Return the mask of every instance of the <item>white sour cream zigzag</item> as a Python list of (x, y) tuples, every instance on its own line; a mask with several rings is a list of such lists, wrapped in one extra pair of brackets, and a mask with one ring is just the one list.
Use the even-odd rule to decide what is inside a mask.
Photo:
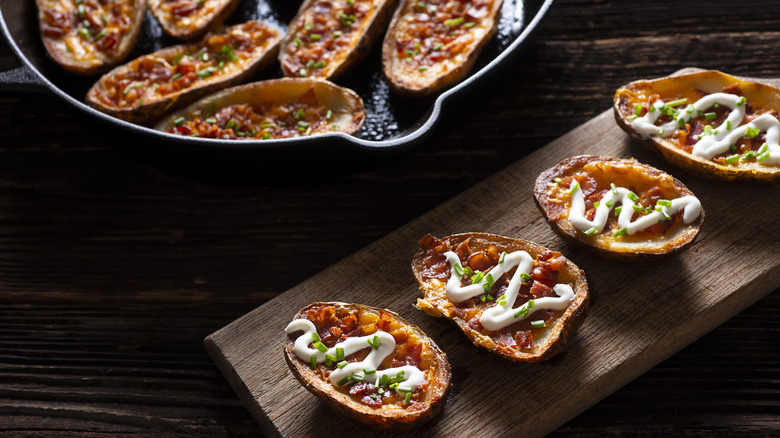
[(369, 368), (377, 371), (371, 374), (365, 374), (364, 381), (371, 383), (381, 380), (383, 375), (390, 377), (395, 377), (403, 370), (403, 379), (395, 390), (399, 393), (405, 393), (414, 392), (418, 386), (426, 381), (424, 372), (416, 367), (411, 365), (379, 370), (382, 361), (395, 350), (396, 342), (391, 334), (383, 331), (378, 331), (370, 335), (348, 338), (323, 352), (309, 346), (313, 341), (313, 336), (316, 332), (316, 327), (312, 322), (306, 319), (296, 319), (289, 323), (285, 330), (288, 335), (302, 330), (304, 333), (295, 339), (293, 351), (298, 358), (305, 362), (311, 361), (312, 356), (316, 356), (316, 363), (326, 362), (326, 353), (336, 357), (338, 348), (343, 348), (345, 356), (355, 353), (370, 346), (369, 342), (376, 336), (380, 343), (379, 348), (371, 347), (371, 351), (363, 361), (350, 363), (342, 368), (337, 368), (330, 373), (329, 380), (336, 387), (339, 382), (355, 373), (360, 373)]
[(447, 251), (445, 255), (451, 267), (451, 275), (447, 284), (446, 291), (448, 299), (454, 303), (458, 303), (487, 292), (485, 287), (517, 265), (517, 269), (512, 277), (503, 297), (496, 305), (484, 311), (480, 317), (480, 322), (485, 329), (495, 331), (522, 320), (537, 310), (552, 310), (561, 311), (566, 309), (574, 297), (573, 289), (568, 284), (556, 284), (553, 289), (558, 297), (545, 297), (531, 300), (517, 308), (511, 308), (514, 304), (523, 281), (523, 274), (530, 275), (533, 267), (533, 259), (526, 251), (516, 251), (505, 255), (503, 261), (494, 267), (478, 282), (465, 286), (461, 286), (461, 277), (456, 266), (460, 267), (460, 259), (454, 251)]
[(768, 156), (758, 163), (764, 165), (773, 165), (780, 164), (780, 121), (769, 114), (764, 114), (744, 125), (739, 126), (745, 115), (745, 102), (743, 97), (725, 93), (715, 93), (705, 96), (694, 103), (679, 111), (676, 119), (660, 126), (655, 126), (655, 122), (663, 114), (662, 110), (665, 106), (664, 102), (660, 99), (651, 104), (651, 109), (644, 116), (636, 118), (632, 124), (633, 129), (642, 136), (647, 137), (655, 135), (665, 138), (671, 136), (680, 127), (680, 123), (685, 124), (701, 111), (708, 109), (715, 104), (727, 106), (731, 110), (728, 117), (723, 123), (712, 130), (710, 135), (700, 135), (699, 140), (694, 146), (691, 154), (706, 159), (711, 159), (717, 155), (727, 152), (732, 144), (736, 143), (739, 138), (747, 136), (747, 131), (757, 129), (766, 133), (766, 140)]
[(618, 224), (621, 229), (625, 227), (627, 235), (632, 235), (664, 220), (668, 220), (673, 215), (683, 210), (683, 223), (688, 224), (697, 219), (701, 213), (701, 204), (697, 197), (689, 195), (672, 200), (670, 206), (657, 206), (655, 210), (633, 222), (631, 220), (634, 213), (634, 201), (630, 198), (631, 191), (622, 187), (616, 187), (612, 190), (608, 190), (599, 203), (593, 221), (588, 220), (585, 216), (585, 202), (584, 195), (579, 185), (575, 180), (570, 188), (572, 202), (569, 212), (569, 220), (574, 227), (584, 231), (594, 227), (599, 233), (604, 229), (610, 212), (619, 201), (623, 205), (618, 220)]

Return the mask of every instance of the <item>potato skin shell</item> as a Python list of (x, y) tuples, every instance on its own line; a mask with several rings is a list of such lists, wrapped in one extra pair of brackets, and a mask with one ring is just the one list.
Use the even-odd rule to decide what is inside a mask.
[(671, 84), (678, 83), (682, 86), (698, 87), (696, 84), (716, 84), (723, 87), (733, 84), (739, 84), (745, 95), (752, 94), (760, 96), (766, 100), (773, 100), (776, 104), (775, 108), (780, 111), (780, 90), (765, 84), (744, 80), (719, 71), (704, 71), (699, 72), (650, 80), (638, 80), (625, 85), (616, 91), (613, 103), (613, 113), (619, 127), (632, 136), (661, 155), (666, 161), (692, 174), (703, 178), (727, 181), (754, 181), (773, 182), (780, 181), (780, 166), (760, 170), (754, 169), (742, 169), (729, 166), (725, 166), (680, 150), (679, 147), (659, 136), (643, 137), (635, 132), (628, 118), (633, 114), (633, 108), (628, 108), (629, 93), (635, 89), (662, 86), (667, 88)]
[(554, 178), (563, 175), (568, 175), (585, 165), (592, 162), (629, 164), (638, 168), (650, 176), (669, 177), (680, 196), (694, 195), (682, 182), (660, 170), (633, 160), (628, 160), (611, 157), (602, 157), (590, 155), (573, 156), (545, 171), (537, 178), (534, 189), (534, 199), (537, 206), (552, 229), (561, 237), (568, 242), (582, 249), (611, 261), (624, 262), (648, 262), (657, 261), (671, 255), (682, 251), (692, 244), (697, 236), (703, 222), (705, 214), (703, 207), (697, 220), (687, 225), (688, 229), (682, 234), (667, 245), (651, 252), (645, 251), (638, 252), (616, 251), (607, 248), (594, 246), (584, 239), (579, 231), (571, 227), (563, 227), (557, 222), (550, 219), (547, 205), (550, 201), (547, 193), (547, 187), (553, 183)]
[(188, 28), (180, 28), (171, 21), (166, 19), (156, 5), (150, 2), (150, 10), (159, 23), (166, 34), (175, 38), (185, 40), (196, 38), (203, 35), (209, 30), (219, 26), (234, 12), (241, 0), (223, 0), (221, 7), (217, 13), (195, 26)]
[[(117, 108), (104, 105), (96, 96), (103, 77), (95, 83), (88, 92), (85, 100), (88, 105), (102, 112), (122, 120), (141, 125), (148, 126), (152, 124), (174, 110), (185, 106), (203, 97), (222, 89), (237, 85), (270, 65), (274, 61), (278, 48), (278, 43), (281, 37), (277, 32), (270, 42), (265, 53), (233, 75), (228, 75), (217, 81), (209, 81), (199, 86), (179, 91), (131, 108)], [(173, 54), (183, 53), (186, 49), (187, 45), (178, 45), (159, 50), (149, 55), (167, 56)], [(125, 71), (142, 56), (107, 73), (104, 77)]]
[(446, 74), (440, 75), (431, 82), (427, 84), (415, 78), (402, 74), (392, 68), (396, 47), (394, 35), (406, 3), (416, 3), (416, 0), (402, 0), (396, 9), (385, 36), (382, 47), (382, 62), (383, 72), (393, 91), (400, 95), (408, 97), (425, 97), (456, 84), (464, 79), (472, 68), (482, 50), (497, 32), (501, 5), (504, 0), (495, 0), (487, 18), (493, 21), (485, 36), (472, 46), (464, 61), (449, 70)]
[[(447, 308), (437, 305), (431, 301), (430, 306), (421, 307), (418, 299), (418, 308), (431, 316), (446, 317), (452, 320), (475, 345), (507, 359), (518, 362), (537, 362), (547, 360), (563, 352), (569, 339), (584, 321), (589, 303), (589, 292), (585, 273), (567, 258), (566, 267), (561, 272), (572, 280), (575, 297), (561, 317), (555, 321), (555, 326), (538, 351), (531, 353), (516, 350), (511, 354), (503, 349), (491, 348), (490, 344), (493, 343), (488, 336), (477, 333), (468, 327), (468, 322), (456, 316)], [(447, 242), (451, 249), (469, 238), (480, 247), (495, 244), (500, 250), (508, 252), (521, 250), (529, 253), (534, 259), (549, 249), (532, 242), (493, 234), (472, 232), (453, 235), (438, 239)], [(424, 252), (421, 248), (416, 253), (411, 263), (411, 267), (424, 301), (435, 300), (435, 288), (422, 276)]]
[(134, 0), (134, 15), (132, 21), (132, 25), (129, 32), (121, 41), (115, 56), (108, 61), (96, 64), (76, 61), (69, 59), (67, 52), (63, 52), (57, 49), (54, 43), (54, 39), (43, 34), (41, 26), (43, 19), (42, 4), (41, 0), (36, 0), (38, 11), (39, 33), (47, 54), (56, 64), (70, 72), (84, 76), (89, 76), (102, 73), (123, 61), (134, 47), (140, 34), (147, 6), (146, 0)]
[(394, 312), (384, 309), (363, 305), (338, 302), (318, 302), (309, 305), (299, 311), (292, 320), (305, 318), (307, 310), (313, 307), (325, 306), (344, 307), (350, 309), (360, 308), (377, 313), (381, 311), (389, 314), (404, 326), (411, 327), (418, 336), (428, 344), (436, 361), (436, 377), (434, 382), (429, 382), (427, 406), (424, 410), (411, 413), (399, 412), (405, 410), (401, 409), (380, 416), (374, 409), (355, 401), (350, 397), (335, 390), (331, 384), (314, 374), (309, 364), (303, 362), (293, 353), (294, 343), (287, 335), (284, 350), (285, 360), (296, 378), (306, 389), (339, 414), (368, 428), (395, 431), (406, 431), (416, 427), (430, 420), (442, 411), (451, 385), (451, 369), (445, 353), (421, 329), (411, 324)]
[[(378, 0), (379, 6), (374, 18), (366, 23), (361, 30), (362, 33), (355, 46), (351, 47), (344, 59), (339, 62), (337, 67), (325, 75), (315, 76), (324, 79), (332, 79), (342, 75), (356, 66), (364, 60), (370, 52), (373, 45), (385, 29), (399, 0)], [(290, 45), (298, 29), (296, 25), (300, 16), (320, 0), (307, 0), (302, 3), (296, 16), (291, 22), (290, 26), (280, 45), (279, 60), (284, 75), (290, 77), (297, 76), (286, 65), (285, 60), (291, 56), (285, 49)]]

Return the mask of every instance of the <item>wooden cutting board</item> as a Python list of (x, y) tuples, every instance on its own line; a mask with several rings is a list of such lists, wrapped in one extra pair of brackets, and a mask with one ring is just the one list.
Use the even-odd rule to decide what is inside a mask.
[[(252, 415), (269, 436), (352, 436), (361, 429), (336, 415), (300, 386), (283, 359), (284, 328), (299, 309), (312, 302), (336, 300), (389, 308), (423, 329), (447, 354), (452, 365), (453, 385), (443, 414), (410, 435), (542, 437), (780, 286), (780, 184), (718, 182), (692, 177), (669, 165), (618, 128), (609, 110), (425, 215), (254, 310), (204, 339), (206, 349)], [(586, 271), (591, 293), (589, 316), (570, 342), (566, 353), (546, 363), (528, 364), (510, 362), (473, 346), (451, 321), (430, 317), (412, 306), (419, 294), (409, 265), (420, 237), (427, 233), (441, 236), (475, 230), (530, 240), (561, 252)], [(661, 262), (637, 265), (607, 262), (571, 247), (554, 235), (534, 203), (531, 189), (538, 174), (565, 158), (579, 153), (632, 158), (659, 168), (681, 179), (700, 199), (707, 214), (701, 232), (694, 244), (683, 254)], [(779, 87), (780, 80), (765, 81)]]

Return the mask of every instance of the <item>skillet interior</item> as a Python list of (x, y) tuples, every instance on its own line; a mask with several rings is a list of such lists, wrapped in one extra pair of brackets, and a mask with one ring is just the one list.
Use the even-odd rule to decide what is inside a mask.
[[(423, 99), (402, 98), (391, 94), (388, 85), (382, 76), (380, 40), (375, 44), (371, 54), (358, 68), (335, 81), (354, 90), (363, 98), (368, 115), (363, 129), (357, 140), (341, 134), (329, 134), (327, 140), (321, 136), (308, 138), (266, 141), (250, 141), (232, 142), (228, 141), (180, 138), (128, 124), (96, 112), (82, 103), (87, 91), (97, 78), (82, 78), (64, 71), (47, 57), (38, 33), (37, 12), (34, 1), (0, 0), (0, 10), (12, 40), (21, 55), (51, 84), (45, 84), (83, 111), (117, 125), (165, 140), (182, 143), (225, 146), (243, 148), (261, 143), (271, 147), (294, 143), (298, 145), (351, 143), (360, 147), (388, 149), (400, 148), (420, 138), (420, 132), (429, 130), (440, 114), (435, 108), (436, 96)], [(518, 47), (518, 37), (523, 36), (529, 22), (546, 12), (551, 0), (504, 0), (498, 34), (485, 48), (470, 75), (474, 75), (511, 46), (514, 52)], [(251, 19), (265, 20), (285, 32), (287, 23), (294, 17), (300, 3), (287, 0), (243, 0), (235, 12), (225, 24), (239, 23)], [(137, 44), (127, 60), (180, 42), (165, 35), (149, 11)], [(280, 66), (276, 63), (271, 67), (252, 80), (268, 79), (282, 76)]]

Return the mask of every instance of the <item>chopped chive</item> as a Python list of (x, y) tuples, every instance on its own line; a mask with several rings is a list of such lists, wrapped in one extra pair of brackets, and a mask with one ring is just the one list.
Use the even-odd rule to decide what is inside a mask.
[(306, 77), (308, 73), (306, 69), (305, 68), (301, 68), (300, 70), (299, 68), (299, 76), (304, 77)]
[(337, 30), (338, 31), (334, 31), (331, 35), (331, 38), (335, 39), (342, 35), (342, 32)]
[(217, 71), (217, 67), (210, 66), (196, 73), (196, 76), (200, 78), (204, 78), (208, 77)]
[(622, 210), (622, 205), (615, 208), (614, 212), (616, 216), (619, 216)]
[(643, 209), (640, 204), (633, 204), (632, 207), (636, 212), (642, 213), (643, 211)]
[(313, 345), (316, 349), (323, 353), (328, 351), (328, 347), (326, 346), (321, 342), (315, 342)]
[(443, 44), (439, 43), (440, 44), (436, 44), (433, 48), (434, 51), (439, 51), (443, 48)]
[(561, 178), (557, 177), (553, 179), (556, 184), (560, 184), (564, 181)]
[(264, 132), (262, 139), (267, 140), (272, 138), (272, 134), (270, 132), (266, 132), (265, 134)]
[(311, 34), (310, 37), (311, 40), (314, 41), (319, 41), (321, 39), (321, 35), (319, 34)]
[(443, 22), (444, 25), (449, 27), (456, 26), (463, 23), (466, 20), (462, 17), (458, 17), (456, 18), (448, 19)]
[(346, 360), (342, 360), (342, 361), (336, 364), (336, 366), (340, 369), (342, 369), (348, 365), (348, 362)]
[(412, 395), (411, 393), (407, 393), (405, 396), (404, 401), (406, 404), (410, 403)]
[(310, 123), (303, 121), (299, 121), (298, 120), (297, 125), (302, 128), (306, 128), (310, 126)]
[(312, 355), (311, 358), (311, 367), (312, 369), (316, 369), (317, 367), (317, 360), (316, 355)]
[(597, 201), (593, 203), (593, 207), (596, 208), (598, 208), (600, 206), (600, 202), (598, 201)]
[(542, 328), (546, 327), (546, 325), (545, 321), (541, 320), (536, 320), (538, 321), (533, 321), (531, 322), (531, 326), (534, 328)]
[(83, 37), (86, 39), (91, 39), (91, 37), (87, 29), (82, 27), (79, 27), (77, 32)]
[(382, 376), (380, 385), (383, 386), (387, 386), (389, 383), (389, 377), (387, 374), (383, 374)]
[(762, 162), (768, 158), (769, 158), (770, 152), (768, 151), (765, 152), (760, 154), (756, 156), (756, 160), (759, 162)]
[(730, 156), (725, 159), (726, 163), (730, 164), (736, 162), (738, 159), (739, 161), (740, 156), (739, 154), (735, 154)]
[(658, 131), (658, 135), (661, 136), (663, 136), (665, 132), (665, 130), (666, 129), (662, 128)]
[(672, 203), (671, 201), (667, 200), (659, 199), (656, 204), (665, 207), (671, 207)]
[(185, 122), (186, 118), (182, 116), (177, 118), (176, 118), (173, 122), (175, 126), (178, 126)]
[(714, 108), (718, 108), (719, 107), (719, 103), (718, 102), (714, 102), (713, 105)]
[(491, 286), (486, 283), (482, 285), (482, 286), (485, 291), (486, 292), (490, 292), (491, 288)]
[(204, 62), (208, 61), (209, 57), (208, 53), (204, 51), (200, 53), (200, 57), (201, 61), (205, 61)]
[(586, 230), (582, 230), (583, 234), (587, 235), (585, 236), (590, 236), (595, 234), (599, 232), (598, 231), (595, 227), (592, 227)]
[(474, 270), (473, 272), (472, 268), (467, 266), (467, 267), (464, 268), (464, 272), (467, 276), (472, 277), (470, 276), (474, 275)]
[(497, 303), (498, 305), (503, 306), (507, 303), (505, 295), (503, 295), (498, 299)]
[(300, 47), (303, 43), (301, 42), (303, 41), (298, 38), (295, 38), (293, 41), (296, 47)]
[(574, 182), (571, 186), (568, 192), (570, 195), (577, 191), (579, 188), (580, 187), (578, 182), (576, 181), (574, 181)]
[(326, 114), (325, 119), (329, 121), (332, 117), (332, 111), (329, 109)]
[(737, 149), (737, 148), (736, 144), (731, 144), (729, 147), (730, 152), (732, 152), (732, 153), (736, 151)]
[(332, 362), (337, 362), (338, 360), (339, 359), (335, 356), (328, 353), (328, 354), (325, 355), (327, 360), (331, 361)]
[(744, 162), (752, 159), (755, 158), (755, 153), (754, 151), (750, 151), (745, 154), (742, 157), (740, 161)]
[(342, 360), (345, 358), (344, 349), (341, 347), (337, 347), (336, 352), (337, 359)]
[(298, 109), (294, 115), (295, 120), (296, 119), (299, 119), (305, 116), (305, 110), (301, 108), (302, 109)]
[(485, 303), (487, 299), (485, 295), (481, 295), (483, 296), (480, 296), (480, 301), (484, 303), (484, 301)]
[(375, 374), (377, 370), (374, 368), (366, 368), (363, 370), (365, 374), (369, 375), (370, 374)]
[(732, 124), (730, 120), (727, 120), (726, 124), (726, 128), (727, 130), (731, 130), (732, 128)]
[(615, 202), (614, 201), (610, 199), (605, 204), (607, 207), (611, 209), (615, 204)]
[(618, 237), (627, 235), (627, 229), (628, 228), (625, 227), (621, 228), (613, 234), (613, 237)]
[(499, 262), (497, 263), (502, 264), (503, 264), (507, 255), (507, 253), (506, 252), (502, 252), (500, 256)]
[(629, 192), (627, 196), (631, 201), (636, 202), (637, 202), (639, 198), (638, 197), (634, 192)]
[(660, 211), (666, 220), (670, 220), (673, 218), (664, 210)]
[(316, 68), (323, 68), (328, 64), (324, 61), (320, 61), (314, 64), (315, 69)]
[(649, 112), (653, 112), (656, 111), (656, 107), (654, 105), (650, 105), (648, 109)]
[(457, 276), (463, 276), (464, 272), (464, 270), (460, 264), (458, 263), (456, 263), (453, 267), (454, 270)]
[(413, 391), (409, 388), (410, 389), (400, 387), (396, 389), (398, 390), (397, 391), (401, 393), (410, 393)]
[(381, 395), (385, 392), (383, 388), (379, 387), (377, 389), (377, 394)]
[(641, 104), (637, 104), (634, 109), (634, 113), (637, 117), (641, 116), (642, 109), (642, 105)]
[(474, 22), (469, 22), (465, 24), (464, 25), (465, 28), (470, 28), (476, 25), (476, 23)]
[(481, 281), (484, 277), (484, 273), (480, 271), (477, 271), (475, 275), (473, 275), (471, 279), (472, 283), (477, 283)]
[[(391, 389), (397, 389), (399, 385), (399, 383), (398, 382), (394, 382), (389, 385), (390, 390)], [(392, 377), (391, 379), (393, 379)]]
[(687, 98), (682, 98), (666, 103), (666, 106), (670, 107), (674, 107), (686, 104), (688, 100)]
[(304, 27), (306, 30), (310, 30), (312, 28), (312, 24), (310, 23), (306, 23), (305, 22)]
[(745, 104), (746, 100), (746, 99), (743, 95), (736, 103), (737, 106), (743, 106)]
[(487, 300), (492, 301), (494, 300), (494, 297), (491, 295), (489, 294), (486, 296)]
[(706, 120), (714, 120), (717, 116), (718, 115), (714, 112), (708, 112), (710, 113), (705, 113), (705, 115), (704, 116)]
[(616, 185), (614, 183), (610, 183), (611, 191), (612, 189), (613, 194), (617, 195), (618, 193), (618, 191)]
[(348, 376), (344, 378), (337, 383), (338, 386), (343, 386), (351, 380), (350, 377), (351, 376)]
[(311, 68), (314, 64), (315, 62), (313, 60), (309, 60), (305, 65), (307, 68)]
[(531, 275), (525, 272), (521, 272), (520, 275), (521, 279), (525, 281), (527, 281), (531, 279), (532, 278)]
[(418, 71), (424, 71), (428, 69), (430, 67), (426, 66), (419, 66), (418, 69)]
[(495, 282), (495, 281), (490, 273), (489, 273), (485, 275), (486, 284), (492, 287)]
[(529, 300), (527, 303), (527, 308), (530, 309), (534, 307), (535, 303), (535, 301), (533, 300)]
[(756, 153), (760, 155), (768, 151), (768, 144), (766, 143), (764, 143), (757, 151)]

